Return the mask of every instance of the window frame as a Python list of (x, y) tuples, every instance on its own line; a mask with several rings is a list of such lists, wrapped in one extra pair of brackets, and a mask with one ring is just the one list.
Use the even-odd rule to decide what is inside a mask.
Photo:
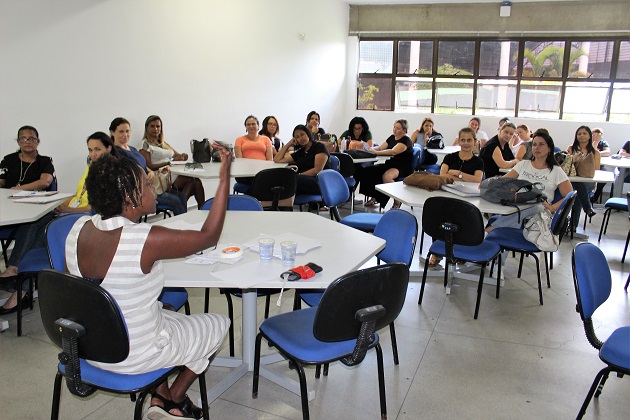
[[(361, 42), (370, 41), (386, 41), (393, 42), (392, 61), (392, 74), (381, 74), (357, 73), (357, 82), (363, 77), (391, 79), (390, 102), (390, 113), (401, 109), (397, 100), (397, 81), (401, 79), (422, 78), (431, 79), (431, 113), (436, 113), (437, 107), (437, 95), (438, 79), (472, 79), (472, 104), (470, 108), (470, 115), (478, 115), (477, 110), (483, 108), (478, 106), (478, 97), (479, 81), (483, 80), (510, 81), (516, 81), (516, 90), (513, 117), (518, 117), (521, 104), (521, 82), (546, 81), (560, 83), (558, 120), (563, 120), (567, 83), (572, 87), (576, 84), (597, 82), (608, 83), (609, 85), (605, 108), (605, 122), (610, 121), (613, 90), (616, 83), (630, 83), (630, 78), (617, 78), (618, 61), (620, 56), (621, 43), (628, 40), (624, 37), (571, 37), (556, 36), (552, 37), (523, 37), (517, 38), (475, 37), (474, 39), (462, 37), (443, 37), (439, 38), (425, 37), (363, 37), (359, 39), (359, 50)], [(610, 66), (610, 73), (608, 78), (596, 77), (570, 77), (569, 74), (573, 64), (570, 59), (573, 44), (584, 42), (613, 42), (613, 50)], [(523, 75), (524, 66), (525, 46), (529, 42), (551, 43), (564, 43), (563, 51), (561, 75), (539, 77)], [(504, 76), (480, 76), (481, 42), (518, 42), (516, 62), (516, 74)], [(440, 42), (474, 42), (474, 51), (473, 74), (438, 74), (438, 57)], [(399, 43), (408, 41), (433, 42), (433, 56), (431, 73), (423, 74), (404, 73), (400, 72), (398, 67)], [(359, 89), (357, 83), (357, 95), (355, 105), (358, 110)], [(405, 112), (415, 112), (406, 107)]]

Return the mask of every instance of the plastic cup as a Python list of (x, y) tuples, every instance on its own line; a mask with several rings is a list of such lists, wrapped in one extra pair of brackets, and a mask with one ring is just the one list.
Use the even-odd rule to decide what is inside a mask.
[(258, 242), (259, 244), (259, 252), (261, 260), (271, 260), (273, 257), (273, 252), (275, 241), (273, 238), (260, 238)]
[(293, 241), (284, 241), (279, 245), (281, 246), (282, 264), (284, 265), (291, 266), (295, 265), (295, 260), (297, 247), (297, 243)]

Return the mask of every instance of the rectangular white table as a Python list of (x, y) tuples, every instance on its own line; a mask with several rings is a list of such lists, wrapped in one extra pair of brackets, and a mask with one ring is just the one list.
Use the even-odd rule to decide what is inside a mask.
[[(37, 220), (54, 209), (61, 202), (70, 195), (68, 194), (58, 194), (54, 197), (60, 197), (56, 200), (45, 204), (18, 203), (10, 196), (20, 191), (17, 190), (0, 188), (0, 226), (4, 227), (7, 226), (33, 222)], [(5, 331), (8, 327), (8, 322), (4, 319), (0, 318), (0, 331)], [(3, 300), (0, 305), (4, 303)]]
[(617, 197), (621, 197), (623, 192), (624, 181), (630, 167), (630, 158), (626, 157), (622, 157), (619, 159), (614, 159), (609, 156), (607, 157), (602, 157), (600, 160), (600, 164), (603, 166), (607, 166), (619, 169), (619, 173), (614, 181), (613, 192), (613, 196)]
[[(231, 177), (253, 177), (259, 172), (265, 169), (286, 167), (287, 163), (276, 163), (272, 161), (242, 158), (236, 158), (231, 164)], [(221, 162), (209, 162), (201, 164), (203, 169), (191, 169), (190, 165), (180, 164), (172, 164), (170, 167), (173, 174), (193, 177), (203, 179), (218, 179)]]
[[(286, 283), (285, 289), (298, 288), (325, 288), (338, 277), (356, 270), (386, 246), (384, 240), (314, 214), (306, 212), (260, 212), (228, 211), (219, 243), (244, 244), (262, 233), (272, 236), (291, 232), (321, 242), (322, 245), (296, 257), (296, 266), (312, 262), (322, 266), (323, 270), (311, 279)], [(243, 288), (239, 281), (249, 281), (255, 284), (243, 289), (242, 358), (214, 358), (213, 365), (235, 368), (228, 376), (208, 392), (208, 400), (212, 402), (249, 371), (253, 371), (255, 342), (257, 331), (257, 289), (281, 288), (283, 284), (280, 274), (290, 267), (285, 267), (276, 259), (269, 262), (260, 262), (258, 253), (252, 250), (245, 250), (243, 259), (233, 265), (220, 263), (216, 266), (187, 264), (184, 258), (166, 261), (163, 265), (167, 286), (184, 287), (196, 287)], [(295, 381), (266, 369), (261, 362), (260, 375), (281, 385), (299, 395), (299, 384)], [(160, 221), (156, 224), (169, 226), (180, 221), (198, 223), (206, 219), (207, 211), (192, 211), (179, 216)], [(234, 272), (236, 281), (230, 282), (217, 277), (222, 271), (233, 270), (248, 264), (256, 270), (242, 273)], [(262, 362), (267, 363), (281, 360), (277, 354), (264, 357)], [(314, 392), (309, 390), (309, 399), (314, 398)]]

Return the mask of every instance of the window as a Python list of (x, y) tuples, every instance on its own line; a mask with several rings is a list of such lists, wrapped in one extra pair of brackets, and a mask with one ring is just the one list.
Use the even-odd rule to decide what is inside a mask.
[(535, 39), (501, 40), (489, 39), (461, 40), (450, 39), (362, 39), (359, 44), (359, 73), (357, 95), (357, 109), (454, 114), (515, 116), (575, 120), (630, 122), (630, 41), (619, 39)]

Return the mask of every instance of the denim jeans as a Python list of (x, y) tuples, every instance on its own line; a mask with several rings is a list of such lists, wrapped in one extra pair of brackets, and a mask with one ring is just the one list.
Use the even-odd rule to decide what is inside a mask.
[(45, 232), (47, 224), (54, 218), (54, 213), (50, 212), (35, 222), (23, 224), (19, 226), (16, 232), (14, 246), (8, 261), (8, 265), (17, 267), (24, 256), (29, 250), (40, 247), (46, 247), (46, 239)]
[(187, 200), (185, 195), (181, 192), (175, 193), (175, 190), (171, 190), (171, 191), (160, 194), (157, 198), (157, 203), (161, 205), (170, 207), (175, 215), (178, 215), (187, 212)]
[(592, 210), (592, 205), (590, 201), (589, 192), (595, 188), (595, 183), (591, 182), (576, 182), (572, 184), (574, 188), (577, 193), (577, 196), (573, 206), (571, 215), (572, 219), (572, 227), (576, 229), (579, 224), (581, 213), (582, 208), (586, 214), (590, 213)]

